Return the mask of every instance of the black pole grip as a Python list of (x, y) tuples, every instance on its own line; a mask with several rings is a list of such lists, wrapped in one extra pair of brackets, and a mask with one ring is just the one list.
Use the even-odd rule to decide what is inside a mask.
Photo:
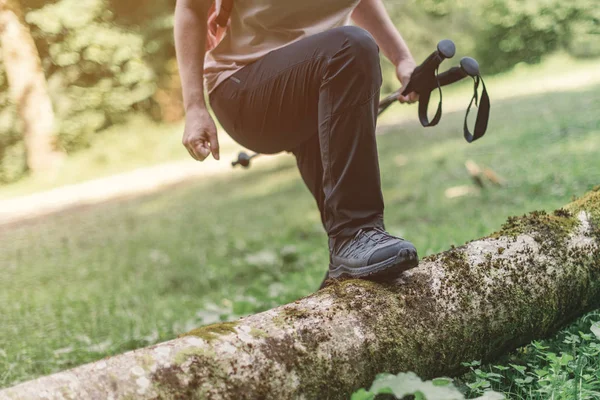
[[(435, 79), (435, 71), (446, 58), (451, 58), (455, 55), (456, 49), (454, 42), (448, 39), (444, 39), (439, 42), (435, 51), (430, 54), (420, 65), (416, 67), (412, 74), (408, 85), (402, 93), (402, 95), (406, 95), (412, 92), (420, 93), (430, 91), (436, 86)], [(384, 111), (399, 98), (400, 92), (399, 90), (387, 96), (379, 102), (378, 115)]]
[(420, 93), (431, 89), (430, 88), (431, 83), (435, 78), (435, 71), (444, 60), (454, 56), (456, 49), (455, 45), (450, 39), (446, 39), (439, 42), (436, 50), (425, 59), (420, 65), (416, 67), (411, 76), (409, 83), (402, 93), (402, 95), (407, 95), (412, 92)]
[(440, 86), (444, 86), (449, 85), (458, 81), (459, 81), (468, 76), (461, 67), (453, 67), (448, 70), (438, 75), (438, 81)]

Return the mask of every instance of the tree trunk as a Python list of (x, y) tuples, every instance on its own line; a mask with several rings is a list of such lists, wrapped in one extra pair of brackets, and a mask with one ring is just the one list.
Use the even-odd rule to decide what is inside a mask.
[(229, 323), (210, 325), (168, 342), (130, 352), (19, 385), (0, 393), (0, 399), (40, 398), (51, 399), (87, 398), (185, 399), (192, 398), (225, 399), (346, 399), (356, 388), (368, 386), (379, 372), (413, 371), (425, 378), (443, 375), (453, 376), (462, 372), (461, 362), (480, 359), (488, 361), (536, 338), (547, 337), (578, 316), (600, 306), (600, 193), (599, 189), (551, 214), (537, 212), (518, 218), (510, 218), (500, 232), (422, 260), (419, 267), (406, 273), (396, 282), (385, 285), (355, 280), (340, 282), (293, 303)]
[(23, 134), (27, 152), (27, 161), (29, 169), (34, 173), (42, 172), (52, 168), (58, 159), (59, 153), (55, 150), (54, 123), (54, 115), (39, 55), (28, 26), (24, 20), (20, 4), (17, 0), (0, 0), (0, 40), (3, 58), (11, 95), (17, 107), (22, 123)]

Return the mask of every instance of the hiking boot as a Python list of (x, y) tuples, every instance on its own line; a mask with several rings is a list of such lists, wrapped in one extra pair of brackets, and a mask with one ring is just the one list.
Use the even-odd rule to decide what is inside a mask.
[(330, 262), (328, 276), (335, 279), (340, 277), (359, 278), (365, 278), (370, 280), (383, 281), (393, 280), (403, 272), (418, 265), (418, 258), (417, 251), (413, 244), (401, 238), (392, 236), (382, 229), (378, 228), (365, 228), (359, 230), (354, 237), (348, 238), (340, 243), (330, 247)]

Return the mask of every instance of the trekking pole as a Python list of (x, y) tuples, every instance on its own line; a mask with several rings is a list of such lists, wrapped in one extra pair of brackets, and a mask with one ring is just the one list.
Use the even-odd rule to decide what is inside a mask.
[[(490, 104), (486, 89), (480, 74), (479, 66), (476, 60), (470, 57), (463, 57), (460, 61), (459, 65), (439, 74), (437, 73), (439, 66), (445, 59), (452, 58), (455, 54), (456, 49), (454, 43), (447, 39), (439, 42), (436, 50), (421, 63), (413, 72), (409, 83), (401, 94), (399, 90), (383, 98), (379, 104), (377, 116), (381, 115), (389, 106), (396, 102), (400, 94), (405, 95), (414, 92), (419, 93), (419, 119), (423, 127), (429, 127), (437, 125), (442, 116), (442, 96), (441, 87), (457, 82), (467, 77), (474, 78), (474, 94), (468, 107), (464, 123), (464, 136), (467, 142), (472, 142), (483, 136), (487, 128)], [(431, 92), (437, 88), (439, 92), (439, 101), (437, 110), (433, 119), (429, 121), (427, 113)], [(473, 102), (479, 107), (475, 128), (475, 134), (471, 134), (467, 126), (467, 118)], [(232, 166), (240, 165), (245, 168), (249, 168), (251, 160), (261, 154), (259, 152), (249, 155), (244, 152), (240, 152), (237, 160), (232, 162)], [(480, 83), (484, 87), (479, 105), (477, 91)]]

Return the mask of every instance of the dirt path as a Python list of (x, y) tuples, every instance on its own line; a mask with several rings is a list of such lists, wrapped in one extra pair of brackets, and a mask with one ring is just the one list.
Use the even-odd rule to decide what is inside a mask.
[[(158, 191), (167, 186), (193, 179), (204, 179), (225, 174), (245, 173), (241, 168), (232, 169), (229, 160), (235, 159), (236, 153), (221, 154), (221, 161), (208, 160), (200, 164), (193, 160), (187, 160), (138, 169), (124, 173), (92, 180), (86, 182), (59, 187), (54, 189), (20, 197), (0, 200), (0, 226), (61, 211), (69, 208), (95, 204), (118, 198), (146, 194)], [(281, 159), (281, 155), (265, 157), (260, 161), (260, 165), (266, 165)], [(258, 164), (255, 168), (261, 168)]]

